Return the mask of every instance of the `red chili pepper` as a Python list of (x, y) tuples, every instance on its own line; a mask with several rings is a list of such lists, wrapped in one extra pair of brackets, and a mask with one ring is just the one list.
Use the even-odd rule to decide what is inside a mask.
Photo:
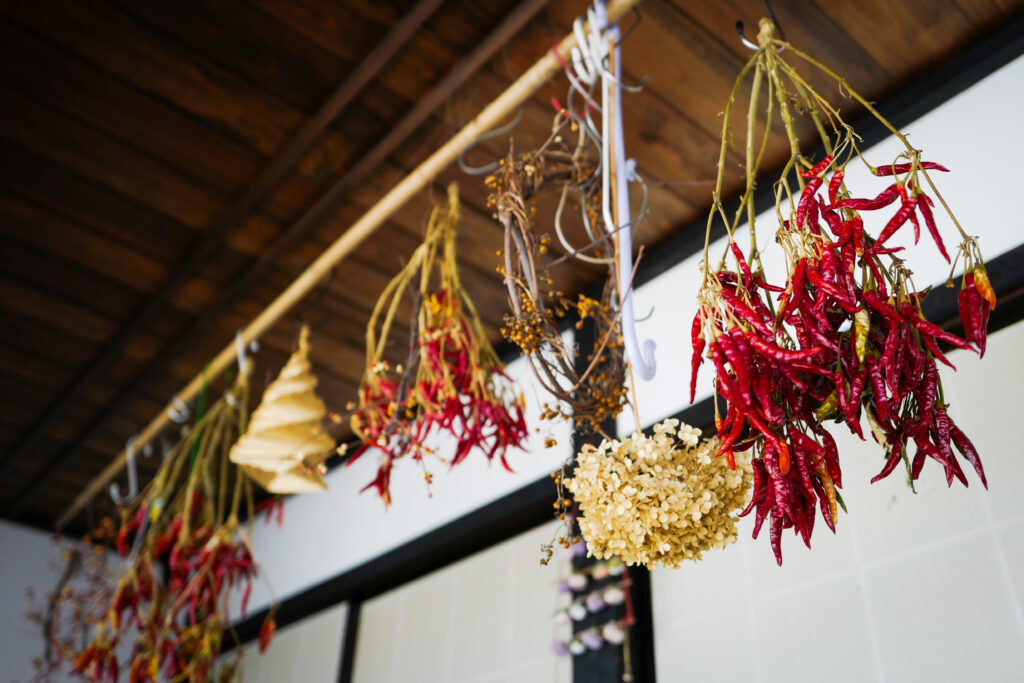
[(924, 201), (919, 201), (918, 206), (924, 219), (926, 225), (932, 238), (944, 259), (950, 263), (950, 258), (948, 254), (938, 230), (931, 207), (931, 200), (925, 194), (920, 194)]
[(874, 356), (868, 355), (866, 359), (866, 364), (872, 388), (875, 408), (875, 413), (878, 421), (883, 422), (887, 420), (889, 403), (886, 392), (884, 379), (882, 375), (881, 364)]
[(847, 295), (832, 284), (823, 279), (816, 269), (808, 267), (806, 275), (807, 280), (821, 291), (832, 297), (841, 308), (849, 313), (854, 314), (861, 310), (854, 302), (848, 300)]
[(814, 202), (814, 194), (821, 186), (823, 182), (822, 178), (818, 177), (813, 177), (805, 187), (798, 202), (795, 228), (798, 230), (803, 228), (804, 224), (809, 208)]
[(986, 348), (988, 323), (991, 309), (980, 293), (974, 273), (965, 273), (963, 281), (963, 286), (958, 296), (958, 301), (960, 317), (964, 330), (966, 340), (975, 344), (982, 358)]
[(860, 211), (871, 211), (881, 209), (895, 202), (899, 196), (896, 183), (884, 190), (873, 199), (852, 198), (840, 200), (833, 204), (833, 208), (842, 209), (848, 209)]
[(987, 490), (987, 481), (980, 458), (973, 444), (963, 432), (954, 424), (950, 420), (950, 433), (954, 444), (976, 471), (984, 486)]
[(983, 266), (977, 266), (973, 272), (976, 286), (981, 296), (990, 304), (990, 310), (994, 310), (997, 302), (997, 298), (989, 280), (987, 273)]
[(767, 336), (772, 336), (772, 332), (762, 319), (744, 302), (735, 294), (729, 290), (723, 287), (721, 294), (724, 300), (738, 316), (748, 322)]
[(823, 159), (807, 171), (799, 171), (800, 176), (804, 178), (811, 178), (819, 175), (831, 164), (834, 158), (833, 155), (826, 155)]
[(699, 368), (703, 362), (703, 353), (706, 343), (703, 332), (703, 310), (700, 310), (695, 317), (692, 326), (691, 334), (692, 344), (691, 372), (690, 385), (690, 403), (694, 403)]
[(834, 172), (830, 180), (828, 188), (828, 194), (830, 203), (834, 205), (837, 200), (838, 194), (844, 179), (845, 173), (844, 169), (839, 168)]
[(822, 218), (823, 217), (831, 232), (843, 242), (844, 234), (848, 235), (849, 231), (843, 232), (846, 225), (835, 211), (828, 208), (819, 207)]
[(893, 306), (879, 296), (876, 292), (869, 290), (865, 290), (862, 294), (862, 298), (869, 306), (877, 311), (887, 318), (898, 324), (904, 323), (903, 315), (902, 317)]
[(734, 242), (730, 242), (730, 248), (744, 277), (745, 285), (749, 286), (753, 279), (753, 276), (746, 260), (739, 246)]
[[(886, 166), (880, 166), (871, 170), (877, 176), (891, 176), (895, 174), (902, 174), (908, 172), (911, 168), (913, 164), (909, 163), (894, 164)], [(918, 167), (928, 170), (936, 170), (948, 173), (949, 169), (935, 162), (927, 162), (923, 161), (918, 163)]]
[(918, 201), (917, 197), (909, 197), (903, 203), (897, 212), (887, 223), (876, 240), (875, 247), (879, 247), (886, 241), (913, 215)]
[(963, 350), (973, 350), (968, 342), (944, 330), (938, 326), (926, 320), (922, 319), (913, 305), (906, 305), (900, 309), (906, 320), (915, 327), (922, 332), (925, 337), (929, 336)]
[(821, 354), (823, 350), (818, 347), (796, 350), (784, 349), (763, 340), (755, 335), (752, 331), (747, 331), (746, 337), (752, 348), (756, 351), (774, 360), (786, 363), (811, 359)]
[(820, 479), (814, 478), (812, 481), (813, 488), (818, 500), (821, 513), (826, 524), (833, 533), (835, 533), (835, 526), (828, 497), (823, 484)]
[(897, 440), (891, 444), (891, 449), (890, 454), (882, 470), (870, 480), (872, 484), (890, 475), (902, 459), (904, 444), (902, 440)]
[(261, 654), (265, 652), (269, 646), (276, 630), (276, 621), (272, 615), (268, 614), (261, 626), (258, 639), (259, 643), (259, 651)]
[(752, 473), (753, 477), (752, 492), (751, 498), (747, 505), (737, 516), (743, 517), (749, 514), (761, 500), (765, 498), (766, 494), (763, 488), (763, 479), (767, 476), (763, 469), (763, 465), (758, 460), (752, 461)]
[(781, 540), (782, 522), (782, 518), (777, 510), (773, 510), (770, 522), (770, 542), (778, 565), (782, 566)]

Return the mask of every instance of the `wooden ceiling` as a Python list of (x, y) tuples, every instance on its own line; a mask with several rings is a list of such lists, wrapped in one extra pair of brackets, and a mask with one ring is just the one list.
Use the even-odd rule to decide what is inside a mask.
[[(587, 3), (577, 0), (517, 3), (510, 0), (211, 0), (34, 1), (0, 4), (0, 380), (0, 515), (47, 527), (73, 498), (210, 358), (390, 186), (437, 147), (564, 35)], [(721, 110), (747, 52), (733, 30), (737, 18), (753, 26), (764, 10), (760, 0), (645, 0), (639, 24), (623, 47), (628, 81), (650, 76), (647, 89), (626, 99), (627, 149), (649, 182), (651, 214), (640, 227), (638, 241), (653, 246), (690, 225), (707, 210), (717, 153)], [(779, 0), (773, 4), (789, 40), (834, 67), (867, 97), (880, 101), (1021, 14), (1024, 0)], [(502, 283), (492, 269), (501, 234), (489, 215), (483, 182), (453, 167), (341, 265), (327, 285), (300, 308), (299, 316), (314, 323), (313, 353), (324, 399), (339, 411), (352, 398), (363, 366), (363, 330), (376, 297), (417, 244), (430, 205), (452, 179), (461, 182), (465, 219), (461, 232), (463, 276), (496, 340), (505, 305)], [(551, 96), (564, 97), (566, 82), (559, 77), (526, 105), (513, 135), (520, 150), (539, 143), (551, 128)], [(257, 359), (258, 385), (278, 370), (294, 342), (297, 319), (288, 319), (264, 337)], [(507, 152), (507, 136), (483, 143), (466, 155), (470, 164), (485, 164)], [(598, 273), (570, 263), (559, 276), (570, 290), (592, 282)], [(771, 165), (779, 164), (787, 150), (777, 139), (769, 151)], [(156, 465), (143, 459), (143, 477)]]

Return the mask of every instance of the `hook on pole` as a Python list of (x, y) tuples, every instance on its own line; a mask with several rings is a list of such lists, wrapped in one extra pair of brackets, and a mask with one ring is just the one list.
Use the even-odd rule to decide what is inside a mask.
[[(743, 45), (752, 50), (756, 51), (761, 48), (758, 44), (750, 40), (745, 36), (743, 20), (736, 20), (736, 27), (737, 32)], [(764, 0), (767, 11), (778, 33), (780, 40), (785, 43), (786, 41), (785, 33), (780, 24), (769, 0)], [(778, 50), (780, 52), (786, 48), (784, 46)]]
[[(109, 493), (115, 505), (128, 505), (138, 496), (139, 488), (135, 444), (139, 436), (137, 433), (128, 439), (125, 446), (126, 466), (128, 477), (128, 491), (126, 495), (121, 494), (120, 485), (116, 482), (110, 484)], [(152, 446), (148, 444), (143, 449), (143, 456), (148, 457), (152, 452)]]
[(616, 242), (618, 255), (616, 273), (622, 329), (627, 357), (639, 377), (644, 380), (652, 380), (656, 371), (654, 340), (645, 340), (641, 346), (635, 327), (632, 291), (633, 271), (632, 248), (632, 217), (629, 201), (629, 182), (642, 182), (636, 171), (636, 162), (625, 155), (621, 100), (622, 81), (621, 58), (621, 34), (617, 22), (609, 25), (604, 4), (598, 1), (587, 11), (589, 33), (580, 18), (574, 21), (573, 29), (579, 44), (571, 52), (573, 65), (579, 79), (588, 84), (601, 82), (601, 140), (602, 212), (606, 228)]

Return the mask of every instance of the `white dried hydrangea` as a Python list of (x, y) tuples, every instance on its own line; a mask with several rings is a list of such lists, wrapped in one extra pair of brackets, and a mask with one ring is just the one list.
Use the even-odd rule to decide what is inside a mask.
[(736, 453), (736, 469), (732, 471), (724, 458), (715, 458), (718, 440), (699, 441), (700, 431), (675, 419), (668, 419), (654, 426), (652, 438), (637, 432), (624, 441), (606, 440), (598, 447), (587, 444), (577, 456), (573, 476), (564, 483), (579, 505), (579, 525), (590, 554), (598, 558), (620, 557), (629, 564), (677, 567), (685, 560), (699, 560), (705, 550), (724, 547), (736, 540), (736, 513), (744, 507), (749, 499), (753, 478), (748, 453)]

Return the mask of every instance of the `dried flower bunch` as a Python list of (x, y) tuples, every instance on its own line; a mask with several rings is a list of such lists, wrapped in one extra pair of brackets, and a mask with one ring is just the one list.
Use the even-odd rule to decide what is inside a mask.
[[(780, 565), (782, 530), (792, 527), (809, 547), (817, 507), (832, 530), (842, 501), (835, 489), (842, 484), (837, 447), (823, 424), (834, 419), (864, 439), (860, 418), (865, 417), (875, 440), (885, 448), (885, 466), (872, 482), (889, 475), (903, 461), (912, 486), (928, 457), (943, 465), (948, 485), (955, 478), (968, 483), (952, 449), (955, 445), (985, 484), (984, 471), (974, 446), (949, 418), (936, 363), (949, 363), (938, 344), (983, 352), (989, 307), (996, 304), (975, 239), (966, 235), (933, 184), (929, 171), (947, 171), (939, 164), (921, 160), (921, 152), (828, 68), (773, 36), (771, 21), (762, 20), (758, 49), (738, 78), (726, 111), (714, 205), (709, 216), (698, 313), (693, 323), (693, 381), (706, 349), (716, 371), (716, 424), (721, 442), (719, 453), (731, 461), (739, 452), (753, 452), (755, 538), (765, 519), (770, 519), (770, 541)], [(946, 211), (963, 239), (953, 269), (964, 258), (959, 310), (968, 339), (957, 338), (926, 319), (920, 305), (929, 292), (916, 289), (902, 256), (904, 248), (885, 244), (899, 229), (912, 226), (915, 246), (924, 223), (941, 255), (949, 262), (925, 186)], [(763, 155), (776, 118), (781, 119), (791, 155), (774, 186), (779, 227), (775, 238), (785, 257), (787, 277), (781, 285), (770, 284), (762, 267), (756, 234), (753, 191)], [(783, 49), (825, 74), (874, 115), (906, 148), (892, 163), (875, 167), (862, 158), (856, 135), (834, 108), (780, 55)], [(753, 72), (746, 136), (746, 188), (735, 216), (728, 217), (720, 202), (732, 107), (743, 80)], [(889, 186), (860, 197), (848, 186), (846, 166), (857, 159)], [(817, 164), (801, 155), (796, 116), (799, 112), (811, 118), (826, 156)], [(716, 267), (707, 254), (712, 226), (719, 218), (729, 234), (728, 245)], [(745, 254), (734, 235), (745, 217), (751, 229), (751, 244)], [(878, 234), (868, 233), (872, 215), (881, 217)], [(759, 116), (759, 97), (768, 90), (764, 117)], [(728, 405), (724, 419), (718, 409), (718, 396)], [(911, 460), (908, 448), (911, 442), (917, 447)]]
[(299, 336), (298, 347), (274, 381), (267, 386), (259, 405), (253, 413), (245, 432), (232, 447), (230, 453), (231, 460), (264, 489), (274, 494), (287, 494), (327, 489), (323, 477), (325, 459), (335, 451), (335, 440), (324, 431), (323, 421), (327, 414), (326, 407), (315, 391), (317, 383), (309, 358), (309, 327), (304, 325)]
[(652, 437), (639, 432), (624, 440), (604, 440), (599, 446), (585, 445), (578, 455), (572, 477), (564, 481), (579, 507), (579, 525), (589, 552), (600, 559), (619, 556), (629, 564), (676, 567), (686, 560), (699, 560), (705, 550), (724, 547), (736, 540), (736, 514), (749, 500), (752, 477), (749, 459), (741, 454), (732, 469), (723, 459), (714, 457), (719, 445), (716, 440), (700, 440), (698, 430), (675, 419), (668, 419), (654, 426)]
[(250, 532), (238, 519), (243, 497), (252, 513), (252, 484), (235, 471), (233, 493), (228, 491), (230, 446), (245, 427), (248, 380), (246, 371), (241, 373), (233, 388), (200, 417), (191, 432), (169, 452), (153, 481), (124, 509), (114, 545), (126, 562), (120, 571), (109, 604), (99, 612), (91, 641), (76, 657), (73, 669), (93, 681), (119, 679), (118, 647), (126, 641), (131, 643), (130, 681), (185, 680), (203, 681), (212, 675), (225, 629), (232, 621), (227, 606), (228, 593), (237, 586), (245, 587), (241, 608), (243, 616), (257, 570), (250, 543)]
[[(562, 209), (570, 192), (576, 193), (586, 231), (595, 239), (590, 247), (598, 257), (609, 252), (600, 206), (600, 187), (593, 164), (583, 152), (585, 138), (581, 135), (577, 147), (570, 147), (561, 136), (565, 129), (578, 130), (575, 123), (568, 124), (566, 115), (560, 114), (547, 141), (539, 149), (516, 157), (513, 148), (497, 173), (488, 177), (489, 201), (505, 231), (503, 262), (498, 268), (507, 286), (512, 311), (506, 317), (502, 335), (522, 350), (540, 384), (556, 401), (545, 406), (544, 418), (572, 418), (579, 427), (599, 433), (602, 423), (618, 415), (628, 401), (625, 385), (626, 365), (615, 303), (617, 295), (614, 275), (611, 271), (600, 301), (584, 296), (572, 301), (552, 289), (553, 282), (542, 263), (542, 256), (548, 252), (549, 240), (535, 232), (532, 219), (537, 198), (549, 191), (562, 194), (556, 225), (562, 245), (567, 245), (560, 227)], [(576, 313), (578, 329), (587, 318), (595, 321), (595, 348), (582, 351), (565, 345), (557, 321), (571, 312)], [(588, 365), (582, 374), (576, 369), (576, 353), (585, 353)], [(583, 250), (570, 250), (563, 258), (577, 258)]]
[[(408, 454), (420, 464), (428, 484), (431, 476), (423, 460), (435, 453), (424, 442), (435, 433), (448, 433), (458, 441), (450, 460), (453, 466), (463, 461), (473, 449), (481, 450), (489, 460), (495, 457), (511, 472), (505, 456), (510, 448), (519, 448), (527, 435), (522, 397), (515, 397), (498, 357), (488, 341), (472, 301), (459, 281), (455, 239), (459, 215), (458, 188), (453, 183), (448, 190), (448, 200), (433, 209), (424, 241), (404, 268), (381, 294), (367, 329), (367, 362), (350, 426), (364, 442), (351, 456), (349, 464), (373, 447), (383, 454), (376, 478), (366, 488), (374, 487), (385, 502), (390, 502), (389, 481), (394, 461)], [(406, 291), (413, 292), (414, 302), (406, 363), (393, 366), (383, 357), (394, 319)]]

